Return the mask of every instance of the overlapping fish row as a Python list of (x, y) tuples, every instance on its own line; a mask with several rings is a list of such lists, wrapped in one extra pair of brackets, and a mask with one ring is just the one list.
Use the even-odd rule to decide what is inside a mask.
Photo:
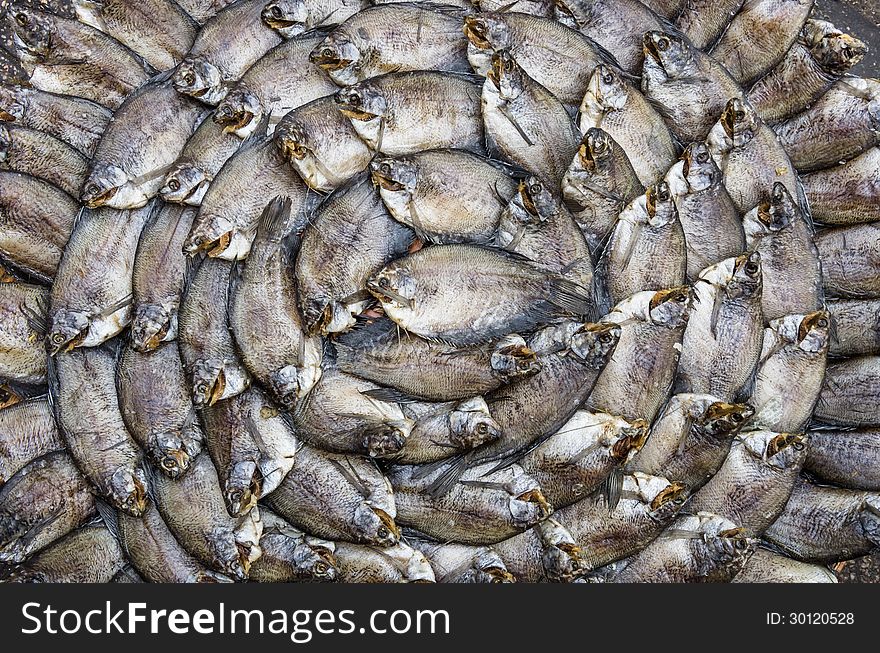
[(544, 0), (398, 3), (358, 0), (23, 0), (6, 4), (0, 68), (0, 572), (18, 581), (681, 582), (835, 582), (826, 565), (869, 553), (880, 544), (880, 84), (848, 74), (868, 46), (829, 23), (812, 18), (812, 0)]

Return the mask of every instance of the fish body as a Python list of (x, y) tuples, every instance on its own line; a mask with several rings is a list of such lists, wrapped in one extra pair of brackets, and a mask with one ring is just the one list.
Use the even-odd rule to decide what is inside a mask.
[(827, 224), (849, 224), (870, 222), (880, 220), (880, 186), (877, 182), (880, 165), (880, 147), (873, 147), (854, 159), (841, 165), (807, 174), (802, 177), (804, 189), (814, 220)]
[(57, 427), (51, 407), (46, 399), (31, 399), (0, 410), (0, 487), (13, 477), (17, 472), (35, 459), (63, 449), (64, 445)]
[(40, 386), (46, 383), (47, 376), (45, 346), (43, 329), (49, 302), (49, 292), (42, 286), (22, 283), (2, 283), (0, 287), (0, 353), (0, 378), (7, 382), (32, 386)]
[(880, 298), (880, 225), (875, 223), (837, 227), (823, 231), (816, 236), (816, 244), (822, 268), (822, 280), (825, 291), (829, 296), (860, 298)]
[(14, 123), (5, 124), (0, 121), (0, 169), (10, 170), (26, 174), (48, 181), (72, 196), (77, 196), (85, 180), (87, 167), (87, 160), (80, 152), (60, 139), (40, 131), (18, 126)]
[(880, 362), (880, 356), (862, 356), (840, 361), (833, 361), (827, 367), (824, 383), (813, 415), (817, 420), (843, 426), (866, 427), (880, 426)]
[(804, 465), (804, 471), (823, 482), (846, 488), (880, 491), (880, 467), (877, 463), (880, 452), (880, 430), (873, 428), (855, 430), (829, 428), (810, 431), (810, 445)]

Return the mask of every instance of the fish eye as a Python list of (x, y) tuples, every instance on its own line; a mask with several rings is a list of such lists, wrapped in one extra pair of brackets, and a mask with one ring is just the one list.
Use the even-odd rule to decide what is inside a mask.
[(172, 456), (167, 456), (162, 459), (161, 465), (164, 469), (169, 470), (174, 469), (176, 465), (176, 461)]
[(381, 173), (385, 175), (389, 175), (391, 172), (391, 168), (390, 164), (386, 163), (382, 163), (379, 167), (380, 174)]
[(65, 340), (64, 336), (59, 333), (57, 333), (52, 336), (52, 342), (56, 344), (63, 344)]
[(747, 548), (747, 544), (745, 540), (743, 539), (736, 539), (734, 545), (737, 550), (744, 550)]
[(184, 82), (189, 85), (191, 85), (195, 83), (195, 75), (191, 72), (187, 72), (184, 76)]
[(657, 190), (657, 197), (662, 201), (667, 201), (669, 198), (669, 194), (668, 187), (662, 184)]
[(383, 277), (379, 279), (378, 284), (380, 288), (387, 289), (390, 287), (390, 282), (387, 278)]
[(605, 72), (602, 77), (603, 82), (607, 84), (610, 84), (614, 81), (614, 77), (611, 72)]
[(701, 151), (697, 156), (696, 158), (699, 163), (707, 163), (709, 159), (709, 153), (705, 151)]
[(529, 193), (533, 195), (536, 195), (542, 192), (543, 188), (541, 184), (539, 183), (534, 183), (529, 186)]
[(732, 413), (731, 416), (731, 420), (736, 423), (738, 423), (742, 422), (744, 418), (741, 414), (737, 413)]
[(175, 192), (179, 191), (181, 186), (179, 181), (175, 180), (177, 179), (173, 179), (168, 182), (168, 186), (171, 191)]
[(734, 115), (735, 119), (739, 120), (743, 120), (745, 117), (745, 112), (741, 110), (734, 111)]
[(360, 94), (356, 92), (351, 92), (348, 96), (348, 103), (354, 106), (360, 106), (362, 101)]
[(485, 435), (488, 431), (488, 427), (486, 424), (482, 423), (478, 425), (476, 430), (478, 434)]
[(326, 563), (321, 562), (317, 562), (314, 567), (314, 571), (318, 574), (322, 574), (326, 572), (327, 571), (327, 567)]
[(26, 26), (27, 24), (27, 16), (23, 13), (18, 13), (16, 16), (16, 22), (21, 26)]
[(821, 319), (817, 321), (817, 326), (820, 328), (826, 328), (828, 325), (828, 320), (824, 318), (821, 318)]
[(282, 13), (281, 9), (277, 5), (273, 5), (270, 10), (273, 17), (276, 18), (280, 19), (282, 17)]
[(684, 294), (681, 294), (677, 296), (675, 301), (679, 303), (683, 303), (687, 302), (688, 297)]
[(234, 491), (230, 493), (230, 499), (235, 502), (239, 501), (242, 497), (242, 492), (239, 490), (234, 490)]
[(333, 56), (334, 53), (332, 48), (328, 47), (324, 47), (321, 51), (321, 56), (326, 57), (328, 58)]
[(378, 537), (383, 539), (388, 537), (389, 535), (389, 530), (384, 526), (380, 526), (377, 531), (377, 533)]
[(506, 72), (511, 72), (513, 69), (513, 64), (512, 60), (508, 59), (504, 61), (503, 67)]
[(611, 335), (607, 333), (603, 333), (599, 338), (600, 342), (605, 343), (609, 343), (612, 339)]
[(667, 51), (670, 45), (670, 40), (665, 36), (658, 39), (656, 43), (658, 50), (663, 51)]

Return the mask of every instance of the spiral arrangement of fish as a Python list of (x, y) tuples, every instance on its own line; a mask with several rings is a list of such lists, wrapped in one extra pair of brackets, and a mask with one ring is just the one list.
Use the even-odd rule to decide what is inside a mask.
[(818, 17), (814, 0), (235, 0), (2, 0), (0, 63), (0, 579), (38, 582), (837, 582), (831, 566), (880, 548), (880, 81), (851, 74), (872, 45)]

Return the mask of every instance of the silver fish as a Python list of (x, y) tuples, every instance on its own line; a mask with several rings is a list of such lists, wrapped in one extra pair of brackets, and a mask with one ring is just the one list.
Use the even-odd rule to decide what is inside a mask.
[(77, 196), (85, 180), (87, 168), (87, 159), (73, 147), (48, 134), (11, 123), (7, 125), (0, 122), (0, 169), (16, 171), (43, 179), (57, 186), (72, 196)]
[(880, 225), (872, 223), (868, 224), (839, 227), (821, 231), (816, 238), (816, 245), (821, 263), (824, 289), (827, 294), (840, 297), (865, 298), (880, 298), (880, 277), (878, 273), (880, 246)]
[(814, 219), (825, 224), (847, 224), (869, 222), (880, 220), (880, 185), (876, 184), (880, 168), (880, 147), (874, 147), (852, 160), (842, 165), (805, 175), (802, 179), (804, 189)]
[(381, 548), (343, 541), (336, 543), (335, 554), (339, 571), (339, 581), (346, 583), (434, 583), (436, 578), (435, 573), (429, 562), (422, 553), (402, 541), (392, 546)]
[(199, 24), (204, 25), (208, 20), (216, 15), (221, 10), (237, 0), (176, 0), (179, 5)]
[(260, 542), (262, 555), (251, 567), (249, 580), (253, 582), (335, 582), (339, 575), (338, 562), (335, 557), (336, 543), (310, 536), (294, 527), (266, 508), (261, 508), (261, 518), (264, 526)]
[(880, 491), (880, 430), (873, 428), (859, 430), (814, 429), (810, 433), (810, 445), (804, 465), (804, 470), (820, 481), (846, 488)]
[(696, 48), (703, 50), (710, 48), (718, 39), (742, 7), (745, 0), (690, 0), (685, 3), (682, 11), (675, 21), (677, 26)]
[(853, 300), (841, 299), (827, 301), (827, 306), (835, 327), (835, 333), (829, 347), (829, 356), (855, 356), (869, 354), (880, 354), (880, 299)]
[(443, 583), (512, 583), (516, 580), (508, 570), (505, 563), (492, 547), (476, 546), (453, 543), (435, 543), (427, 540), (413, 539), (412, 543), (429, 561), (437, 581)]
[(35, 459), (64, 448), (63, 442), (55, 422), (54, 415), (47, 399), (38, 398), (24, 401), (0, 410), (0, 488), (20, 470)]
[(549, 518), (526, 532), (493, 545), (493, 549), (502, 558), (506, 568), (517, 582), (574, 582), (582, 576), (586, 568), (583, 552), (568, 529), (553, 518)]
[(300, 34), (325, 25), (341, 23), (372, 4), (366, 0), (271, 0), (264, 8), (261, 15), (264, 23), (285, 38), (291, 38)]
[(731, 582), (738, 583), (838, 583), (837, 578), (830, 570), (822, 566), (803, 563), (763, 548), (758, 548), (747, 562), (742, 570)]
[(880, 388), (880, 356), (862, 356), (828, 364), (824, 382), (813, 417), (819, 421), (833, 423), (844, 426), (880, 426), (880, 403), (878, 399)]
[(49, 294), (47, 289), (39, 285), (11, 282), (0, 284), (0, 379), (6, 382), (31, 386), (40, 386), (46, 383), (47, 376), (45, 342), (46, 313), (49, 305)]

